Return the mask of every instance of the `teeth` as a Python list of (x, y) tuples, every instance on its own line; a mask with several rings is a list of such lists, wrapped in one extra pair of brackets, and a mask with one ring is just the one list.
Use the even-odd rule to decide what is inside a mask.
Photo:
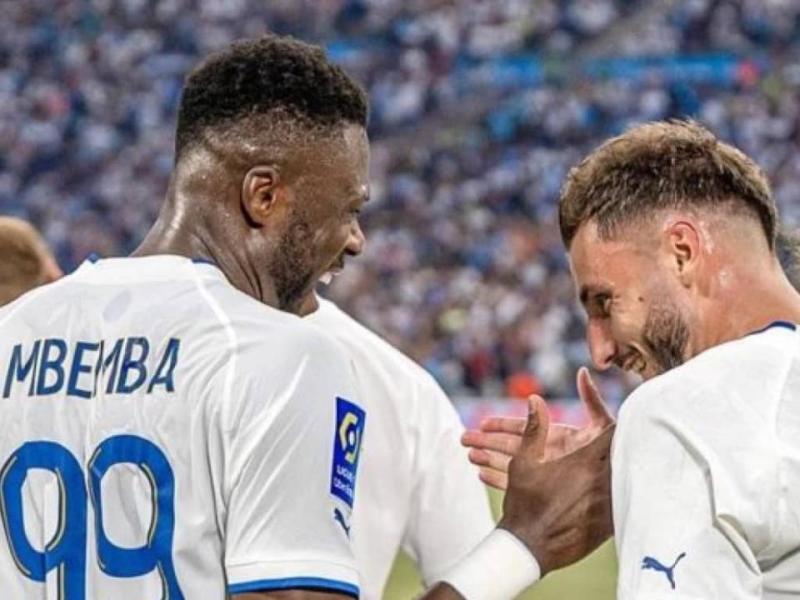
[(329, 285), (332, 282), (333, 278), (333, 274), (330, 272), (326, 272), (319, 278), (319, 282), (325, 285)]

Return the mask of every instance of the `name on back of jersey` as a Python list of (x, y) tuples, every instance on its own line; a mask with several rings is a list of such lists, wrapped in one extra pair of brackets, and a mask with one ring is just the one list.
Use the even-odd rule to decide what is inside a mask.
[(3, 398), (25, 396), (45, 396), (58, 394), (87, 399), (100, 394), (132, 394), (138, 391), (175, 393), (175, 372), (179, 362), (180, 340), (176, 338), (163, 339), (159, 346), (146, 337), (127, 337), (113, 340), (69, 341), (59, 338), (46, 338), (13, 345), (5, 367), (0, 363), (0, 374), (4, 374), (2, 385)]

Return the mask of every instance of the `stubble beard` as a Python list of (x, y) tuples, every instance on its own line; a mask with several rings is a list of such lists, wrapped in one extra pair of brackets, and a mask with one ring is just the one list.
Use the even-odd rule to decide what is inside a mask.
[(681, 365), (686, 361), (686, 350), (689, 340), (689, 327), (686, 319), (677, 306), (669, 300), (665, 300), (651, 306), (645, 324), (642, 335), (643, 341), (657, 370), (658, 375)]
[(298, 312), (309, 287), (313, 284), (314, 271), (311, 253), (313, 234), (309, 225), (301, 215), (294, 213), (291, 221), (281, 236), (279, 249), (277, 255), (270, 268), (270, 274), (273, 280), (279, 309), (288, 312)]

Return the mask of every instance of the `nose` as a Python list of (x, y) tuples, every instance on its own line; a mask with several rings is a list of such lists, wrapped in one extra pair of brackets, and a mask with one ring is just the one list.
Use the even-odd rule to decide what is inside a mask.
[(615, 357), (617, 352), (617, 346), (611, 333), (610, 326), (606, 320), (594, 319), (590, 319), (587, 325), (587, 342), (589, 347), (591, 359), (594, 367), (599, 370), (605, 370), (613, 366)]
[(346, 247), (345, 249), (347, 254), (351, 256), (357, 256), (362, 253), (366, 240), (365, 236), (358, 221), (354, 221), (351, 227)]

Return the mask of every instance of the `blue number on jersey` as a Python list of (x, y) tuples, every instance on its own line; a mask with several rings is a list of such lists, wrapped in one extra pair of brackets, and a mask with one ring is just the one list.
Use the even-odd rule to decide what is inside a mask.
[[(26, 442), (9, 458), (0, 474), (0, 508), (11, 553), (19, 570), (34, 581), (44, 582), (49, 571), (58, 568), (59, 598), (70, 600), (85, 598), (86, 515), (87, 503), (83, 474), (79, 463), (67, 449), (56, 443), (45, 441)], [(59, 520), (55, 534), (42, 552), (35, 550), (30, 543), (25, 532), (23, 514), (22, 487), (29, 469), (43, 469), (56, 474), (59, 490)]]
[[(119, 435), (107, 439), (98, 446), (89, 464), (91, 497), (94, 509), (98, 556), (101, 569), (108, 575), (116, 577), (134, 577), (146, 574), (158, 568), (165, 591), (164, 597), (173, 600), (182, 600), (183, 596), (177, 581), (172, 559), (172, 551), (174, 528), (174, 476), (166, 457), (158, 447), (143, 438), (129, 435)], [(152, 517), (146, 544), (138, 548), (129, 549), (120, 547), (112, 543), (105, 534), (102, 515), (101, 480), (110, 467), (123, 462), (136, 464), (148, 478), (154, 497)]]
[[(85, 600), (87, 515), (87, 499), (86, 486), (80, 464), (68, 449), (54, 442), (35, 441), (24, 444), (12, 454), (0, 472), (0, 510), (10, 551), (20, 572), (33, 581), (45, 582), (47, 573), (58, 568), (58, 597), (62, 600)], [(165, 592), (164, 597), (176, 600), (184, 599), (177, 580), (172, 559), (172, 543), (174, 531), (174, 476), (167, 459), (158, 447), (143, 438), (127, 435), (110, 437), (98, 446), (89, 465), (92, 502), (95, 510), (98, 561), (103, 572), (110, 576), (123, 578), (144, 575), (158, 568)], [(128, 549), (115, 546), (106, 536), (102, 525), (101, 480), (110, 467), (120, 463), (134, 463), (141, 469), (150, 482), (154, 504), (152, 511), (153, 516), (146, 544), (139, 548)], [(48, 470), (56, 476), (59, 487), (59, 520), (55, 534), (42, 552), (33, 549), (25, 531), (23, 513), (22, 488), (29, 469)]]

